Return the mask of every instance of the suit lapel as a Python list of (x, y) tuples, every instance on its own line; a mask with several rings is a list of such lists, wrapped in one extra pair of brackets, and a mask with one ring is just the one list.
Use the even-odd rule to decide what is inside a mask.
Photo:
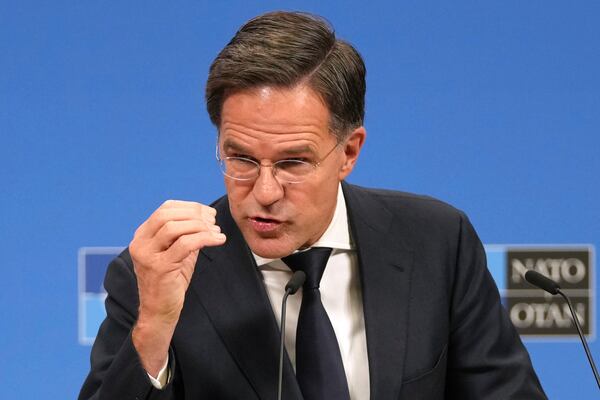
[[(371, 398), (382, 399), (398, 398), (402, 381), (406, 343), (413, 251), (399, 244), (402, 236), (393, 220), (393, 214), (385, 208), (384, 204), (360, 189), (343, 183), (343, 189), (347, 204), (350, 229), (357, 248), (363, 299), (370, 376)], [(260, 399), (275, 399), (279, 344), (279, 329), (261, 278), (243, 238), (230, 214), (227, 200), (221, 200), (215, 206), (218, 211), (218, 223), (227, 236), (227, 243), (220, 247), (202, 249), (191, 285), (191, 288), (208, 314), (214, 326), (241, 370), (245, 375)], [(291, 364), (287, 356), (284, 368), (283, 397), (292, 400), (301, 400), (302, 398)]]
[[(220, 200), (216, 206), (218, 212), (217, 223), (228, 237), (224, 246), (203, 249), (198, 259), (197, 272), (192, 279), (191, 287), (206, 311), (211, 321), (239, 367), (245, 375), (260, 399), (272, 399), (276, 398), (277, 386), (279, 343), (279, 329), (259, 272), (256, 267), (252, 256), (240, 232), (230, 214), (227, 200)], [(302, 399), (291, 364), (286, 356), (284, 368), (283, 394), (286, 399)]]
[(343, 188), (348, 210), (351, 233), (356, 244), (361, 279), (369, 365), (371, 398), (380, 399), (396, 399), (400, 394), (406, 349), (408, 317), (410, 294), (410, 282), (413, 260), (413, 252), (400, 244), (401, 238), (391, 212), (371, 194), (367, 194), (363, 190), (344, 183)]

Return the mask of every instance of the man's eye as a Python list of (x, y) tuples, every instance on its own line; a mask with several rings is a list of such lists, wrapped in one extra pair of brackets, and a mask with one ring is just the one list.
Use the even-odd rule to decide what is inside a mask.
[(277, 168), (283, 171), (296, 172), (300, 172), (308, 168), (312, 165), (305, 160), (307, 159), (299, 158), (297, 159), (288, 159), (277, 162)]
[(302, 157), (298, 157), (296, 158), (292, 158), (279, 161), (282, 163), (288, 163), (292, 164), (299, 163), (310, 163), (310, 160), (306, 158)]

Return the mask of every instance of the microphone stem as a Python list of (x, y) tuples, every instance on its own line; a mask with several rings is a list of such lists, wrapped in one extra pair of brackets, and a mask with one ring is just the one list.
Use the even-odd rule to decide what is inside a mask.
[(286, 312), (287, 299), (291, 290), (287, 289), (282, 300), (282, 306), (281, 319), (280, 326), (281, 324), (280, 333), (280, 345), (279, 360), (278, 383), (278, 394), (277, 399), (280, 400), (282, 399), (282, 386), (283, 364), (284, 346), (285, 334)]
[(583, 344), (585, 352), (594, 374), (596, 382), (600, 390), (600, 377), (591, 353), (579, 322), (578, 317), (573, 308), (571, 302), (567, 296), (559, 289), (557, 292), (559, 294), (565, 299), (571, 312), (574, 321), (579, 335)]

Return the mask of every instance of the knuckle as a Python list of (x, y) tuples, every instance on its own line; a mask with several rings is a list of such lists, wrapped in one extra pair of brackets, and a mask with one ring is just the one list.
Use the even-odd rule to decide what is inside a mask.
[(155, 229), (159, 230), (164, 229), (167, 224), (171, 221), (167, 213), (162, 212), (158, 214), (153, 219), (153, 224), (155, 228)]
[(201, 211), (207, 215), (216, 215), (216, 209), (210, 206), (204, 205), (201, 204)]
[(130, 254), (133, 259), (138, 259), (143, 255), (142, 246), (142, 245), (138, 239), (133, 239), (128, 246)]
[(167, 217), (165, 209), (157, 209), (152, 217), (152, 218), (154, 221), (154, 222), (162, 224), (162, 223), (166, 222)]
[(190, 250), (194, 247), (195, 241), (194, 241), (192, 236), (190, 235), (187, 235), (180, 237), (179, 240), (181, 244), (181, 247), (186, 250)]
[(203, 220), (213, 223), (216, 221), (216, 214), (212, 212), (203, 212), (202, 214)]
[(161, 228), (166, 235), (170, 236), (176, 233), (176, 229), (175, 222), (170, 220), (168, 220), (163, 224), (162, 228)]

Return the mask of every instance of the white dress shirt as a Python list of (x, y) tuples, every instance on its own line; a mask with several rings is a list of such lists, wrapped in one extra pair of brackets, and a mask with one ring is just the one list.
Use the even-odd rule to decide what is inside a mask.
[[(338, 189), (337, 205), (331, 222), (325, 232), (312, 247), (329, 247), (334, 249), (329, 259), (320, 284), (321, 299), (333, 326), (339, 345), (350, 394), (351, 400), (363, 400), (369, 398), (369, 375), (363, 306), (356, 251), (350, 236), (345, 199), (340, 185)], [(281, 304), (286, 284), (292, 275), (291, 269), (279, 259), (266, 259), (253, 254), (263, 279), (273, 310), (280, 326)], [(297, 322), (302, 299), (301, 288), (295, 295), (288, 297), (287, 308), (285, 347), (295, 369), (295, 346)]]
[[(337, 338), (347, 380), (351, 400), (369, 400), (370, 390), (366, 338), (362, 299), (356, 251), (350, 235), (345, 199), (340, 185), (338, 189), (337, 203), (332, 220), (325, 232), (312, 247), (329, 247), (333, 249), (320, 283), (321, 300), (330, 319)], [(286, 285), (292, 275), (290, 268), (279, 259), (266, 259), (253, 253), (257, 266), (261, 273), (275, 315), (280, 326), (281, 304)], [(295, 369), (295, 348), (297, 321), (302, 299), (302, 288), (295, 295), (288, 297), (285, 348)], [(154, 386), (159, 389), (163, 388), (168, 381), (168, 369), (166, 364), (155, 379), (148, 374)]]

